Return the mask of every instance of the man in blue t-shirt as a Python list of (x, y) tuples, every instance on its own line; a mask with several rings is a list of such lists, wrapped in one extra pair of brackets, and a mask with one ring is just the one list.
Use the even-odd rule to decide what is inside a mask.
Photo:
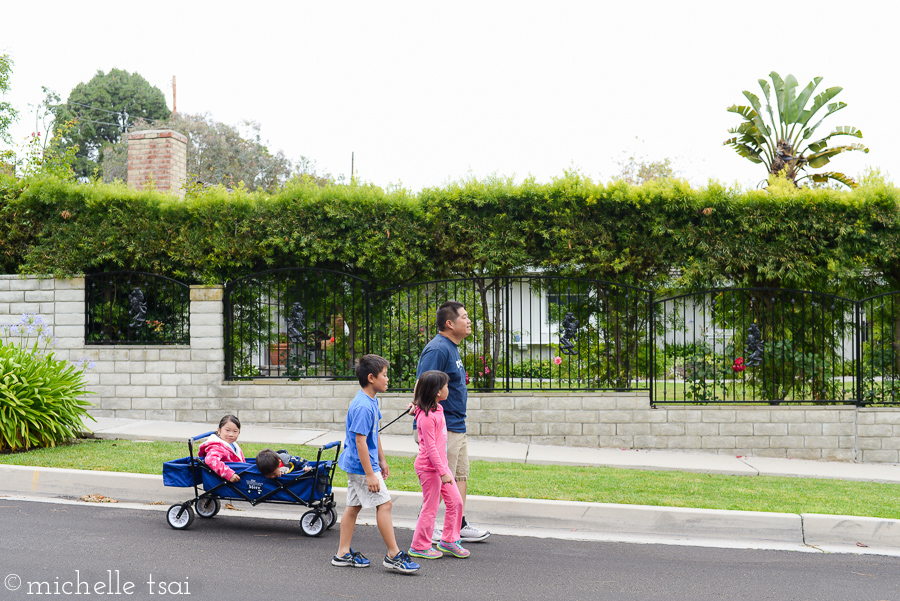
[[(454, 475), (465, 507), (469, 469), (466, 434), (467, 378), (466, 371), (458, 349), (459, 343), (472, 333), (472, 323), (463, 304), (456, 301), (447, 301), (438, 308), (437, 315), (438, 334), (426, 345), (419, 360), (417, 368), (417, 378), (426, 371), (437, 370), (445, 372), (449, 377), (449, 396), (441, 402), (444, 411), (448, 434), (447, 445), (448, 467)], [(491, 533), (476, 528), (467, 522), (464, 514), (460, 532), (462, 542), (476, 542), (486, 539)], [(441, 532), (436, 529), (434, 536), (440, 538)]]

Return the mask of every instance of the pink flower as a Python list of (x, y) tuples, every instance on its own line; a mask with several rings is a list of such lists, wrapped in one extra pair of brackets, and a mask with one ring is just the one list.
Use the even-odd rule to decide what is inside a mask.
[(487, 366), (486, 368), (485, 366), (484, 371), (485, 374), (489, 374), (490, 372), (490, 370)]
[(559, 365), (563, 362), (562, 361), (561, 357), (557, 356), (553, 359), (554, 364)]

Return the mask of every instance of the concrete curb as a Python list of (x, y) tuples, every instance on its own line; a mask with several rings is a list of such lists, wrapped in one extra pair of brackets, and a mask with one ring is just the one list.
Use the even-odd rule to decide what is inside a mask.
[(864, 517), (826, 515), (821, 514), (801, 514), (805, 544), (825, 550), (844, 550), (848, 548), (868, 549), (871, 553), (895, 555), (900, 548), (900, 520)]
[[(641, 506), (563, 501), (485, 497), (472, 495), (467, 498), (467, 512), (477, 517), (479, 526), (498, 533), (558, 538), (760, 548), (820, 550), (825, 551), (900, 555), (900, 520), (808, 514), (792, 514)], [(179, 503), (192, 498), (193, 488), (164, 487), (161, 476), (81, 470), (5, 465), (0, 465), (1, 495), (57, 496), (71, 499), (90, 494), (101, 494), (121, 501)], [(393, 491), (392, 496), (395, 525), (410, 528), (414, 526), (421, 503), (421, 493)], [(334, 487), (339, 509), (345, 504), (346, 489)]]

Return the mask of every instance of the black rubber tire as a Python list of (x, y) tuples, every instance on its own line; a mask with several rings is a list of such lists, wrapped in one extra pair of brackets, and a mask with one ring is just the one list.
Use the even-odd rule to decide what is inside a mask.
[(202, 518), (208, 519), (213, 517), (219, 513), (221, 506), (219, 499), (210, 497), (205, 497), (198, 500), (195, 504), (195, 509), (198, 516)]
[(321, 535), (326, 528), (325, 520), (321, 514), (311, 510), (303, 514), (300, 521), (301, 530), (305, 536), (315, 537)]
[(337, 522), (337, 517), (336, 512), (334, 508), (328, 508), (325, 514), (326, 520), (326, 529), (331, 529)]
[[(170, 507), (166, 514), (167, 521), (172, 528), (179, 530), (189, 528), (193, 523), (195, 516), (193, 509), (189, 505), (185, 507), (183, 504), (175, 504)], [(183, 511), (179, 517), (177, 517), (179, 513), (183, 508)]]

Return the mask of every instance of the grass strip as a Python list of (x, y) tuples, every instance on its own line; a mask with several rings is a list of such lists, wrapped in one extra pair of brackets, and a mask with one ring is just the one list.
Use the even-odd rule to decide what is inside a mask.
[[(677, 507), (791, 513), (816, 513), (900, 519), (900, 508), (896, 502), (898, 486), (894, 484), (821, 479), (757, 476), (734, 476), (671, 471), (659, 471), (472, 461), (468, 494), (490, 496)], [(69, 445), (14, 453), (0, 453), (0, 463), (7, 464), (150, 474), (162, 474), (162, 462), (188, 455), (186, 443), (176, 442), (83, 439)], [(411, 457), (389, 456), (390, 477), (387, 484), (395, 491), (421, 491)], [(292, 445), (287, 450), (308, 459), (315, 459), (317, 448)], [(246, 443), (243, 447), (246, 456), (251, 457), (267, 445)], [(346, 474), (337, 469), (334, 486), (346, 486)], [(325, 458), (333, 457), (334, 450), (325, 451)]]

